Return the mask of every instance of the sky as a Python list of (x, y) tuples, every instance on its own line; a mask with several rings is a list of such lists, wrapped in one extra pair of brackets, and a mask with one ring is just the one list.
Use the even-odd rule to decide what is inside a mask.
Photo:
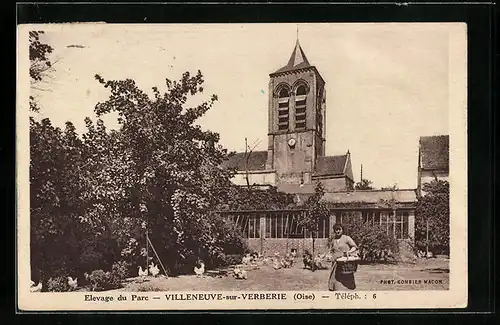
[[(93, 110), (97, 102), (105, 101), (109, 93), (93, 78), (96, 73), (107, 79), (134, 79), (143, 90), (148, 91), (155, 85), (164, 90), (165, 78), (179, 79), (183, 72), (201, 70), (205, 79), (204, 94), (189, 102), (195, 104), (217, 93), (219, 100), (199, 122), (202, 127), (220, 133), (220, 143), (230, 150), (244, 151), (246, 137), (250, 143), (257, 142), (256, 150), (267, 150), (268, 88), (269, 74), (287, 64), (298, 37), (302, 48), (310, 63), (316, 67), (326, 82), (326, 155), (343, 154), (350, 150), (355, 181), (360, 181), (360, 166), (363, 165), (363, 177), (373, 181), (376, 188), (396, 184), (400, 188), (415, 188), (417, 180), (418, 140), (420, 136), (449, 134), (450, 90), (449, 44), (450, 29), (448, 24), (378, 24), (249, 24), (135, 25), (81, 24), (47, 25), (43, 40), (55, 49), (50, 58), (55, 64), (48, 77), (33, 90), (39, 101), (42, 111), (38, 117), (49, 117), (56, 126), (63, 126), (66, 121), (73, 121), (79, 133), (85, 132), (84, 117), (95, 118)], [(115, 124), (113, 115), (103, 118), (111, 128)]]

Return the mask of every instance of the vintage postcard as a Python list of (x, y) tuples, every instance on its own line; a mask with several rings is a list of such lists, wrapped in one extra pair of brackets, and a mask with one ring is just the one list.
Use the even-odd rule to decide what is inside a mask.
[(17, 305), (20, 311), (146, 310), (325, 309), (462, 308), (467, 306), (467, 24), (456, 23), (168, 24), (71, 23), (18, 26), (17, 111)]

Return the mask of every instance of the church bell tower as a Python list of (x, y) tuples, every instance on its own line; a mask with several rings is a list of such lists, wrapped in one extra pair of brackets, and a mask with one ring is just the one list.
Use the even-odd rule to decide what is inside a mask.
[(326, 103), (325, 82), (316, 68), (310, 64), (298, 40), (286, 65), (270, 75), (269, 87), (268, 126), (268, 154), (266, 169), (275, 169), (278, 183), (301, 184), (311, 184), (311, 177), (314, 171), (317, 157), (325, 155), (325, 139)]

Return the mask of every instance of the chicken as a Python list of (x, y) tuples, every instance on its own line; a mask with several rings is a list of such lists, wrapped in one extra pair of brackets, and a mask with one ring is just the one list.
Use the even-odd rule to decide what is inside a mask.
[(278, 259), (277, 258), (273, 260), (273, 267), (276, 271), (277, 270), (282, 268), (282, 265)]
[(233, 270), (233, 276), (237, 279), (247, 279), (247, 273), (246, 271), (241, 269), (237, 267)]
[(286, 255), (284, 259), (283, 257), (280, 262), (282, 267), (284, 268), (288, 268), (292, 266), (292, 262), (291, 262), (289, 257), (287, 253), (287, 257)]
[(32, 280), (31, 283), (30, 292), (41, 292), (42, 288), (42, 284), (41, 280), (35, 287), (35, 284)]
[(78, 279), (76, 277), (73, 281), (73, 278), (68, 276), (67, 278), (68, 282), (67, 282), (69, 286), (73, 289), (76, 289), (78, 286), (78, 282), (77, 284)]
[(322, 269), (324, 268), (323, 263), (323, 256), (320, 254), (318, 254), (314, 259), (313, 264), (314, 262), (314, 269)]
[(143, 270), (142, 267), (143, 266), (138, 266), (138, 276), (140, 277), (144, 277), (148, 275), (148, 271), (147, 268)]
[(160, 270), (159, 270), (158, 266), (153, 263), (151, 263), (149, 267), (149, 272), (153, 275), (151, 276), (155, 277), (159, 274)]
[(303, 258), (304, 269), (305, 268), (309, 268), (313, 269), (314, 265), (312, 256), (310, 252), (306, 250), (304, 253)]
[(203, 275), (205, 271), (205, 265), (202, 260), (198, 260), (194, 268), (194, 271), (197, 277), (199, 277)]
[(248, 265), (249, 264), (252, 262), (252, 256), (248, 253), (244, 256), (243, 256), (242, 260), (242, 264)]

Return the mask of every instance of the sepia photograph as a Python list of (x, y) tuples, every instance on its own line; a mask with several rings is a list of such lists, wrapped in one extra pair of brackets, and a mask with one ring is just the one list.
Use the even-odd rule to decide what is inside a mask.
[(178, 309), (448, 307), (467, 305), (467, 235), (466, 24), (452, 23), (142, 24), (73, 23), (18, 26), (18, 105), (17, 109), (18, 191), (18, 292), (20, 308), (28, 310), (77, 309)]

